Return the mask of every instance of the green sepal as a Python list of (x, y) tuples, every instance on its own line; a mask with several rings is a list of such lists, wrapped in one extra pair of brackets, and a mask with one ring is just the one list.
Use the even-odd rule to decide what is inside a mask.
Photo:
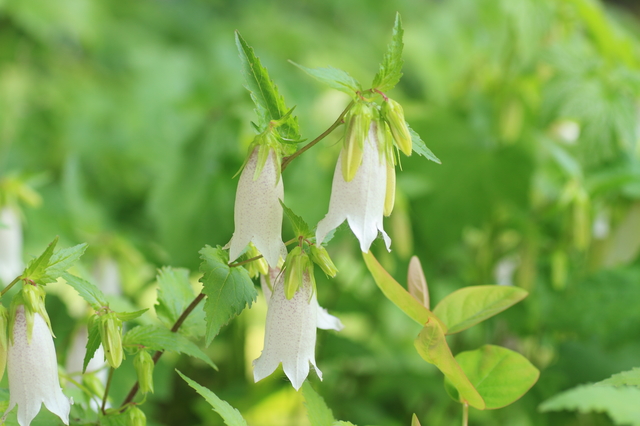
[(397, 84), (402, 76), (402, 69), (403, 63), (402, 54), (404, 45), (403, 38), (404, 31), (402, 25), (400, 14), (396, 13), (391, 43), (389, 44), (386, 52), (380, 65), (379, 71), (375, 76), (372, 84), (372, 88), (383, 92), (393, 89)]
[(305, 266), (304, 262), (305, 256), (308, 261), (308, 256), (302, 250), (300, 246), (296, 246), (287, 255), (284, 266), (284, 294), (287, 299), (291, 299), (301, 285)]
[(153, 382), (153, 373), (155, 364), (151, 356), (147, 350), (143, 349), (142, 348), (134, 358), (134, 368), (137, 374), (140, 391), (144, 394), (149, 392), (154, 393)]
[(344, 180), (348, 182), (354, 178), (362, 162), (365, 139), (367, 138), (371, 124), (374, 115), (374, 111), (370, 104), (365, 102), (356, 102), (354, 106), (350, 109), (345, 118), (345, 135), (341, 160), (341, 169)]

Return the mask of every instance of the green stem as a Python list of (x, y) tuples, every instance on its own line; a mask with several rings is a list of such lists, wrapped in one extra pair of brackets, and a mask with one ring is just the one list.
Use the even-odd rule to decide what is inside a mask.
[(19, 277), (17, 277), (8, 285), (0, 292), (0, 298), (13, 287), (16, 283), (20, 281), (21, 277), (20, 275)]
[[(200, 293), (191, 303), (184, 311), (176, 321), (172, 327), (170, 331), (176, 333), (181, 326), (190, 314), (203, 299), (204, 299), (205, 295), (204, 293)], [(140, 382), (136, 381), (123, 403), (121, 404), (120, 409), (131, 403), (136, 395), (139, 389), (139, 383)], [(162, 351), (157, 351), (152, 358), (155, 365), (156, 364), (164, 352)]]
[(465, 402), (463, 405), (463, 411), (462, 422), (462, 426), (468, 426), (469, 408), (469, 404)]
[(108, 379), (106, 384), (102, 402), (101, 409), (102, 413), (106, 415), (106, 404), (111, 383), (113, 375), (115, 368), (111, 367), (109, 372)]
[(238, 262), (228, 264), (229, 267), (235, 267), (250, 263), (256, 260), (263, 258), (263, 255), (259, 255), (254, 257)]
[(284, 158), (282, 162), (281, 169), (282, 173), (290, 163), (296, 158), (312, 147), (323, 139), (330, 134), (334, 130), (343, 123), (343, 118), (352, 107), (354, 104), (353, 100), (345, 109), (331, 126), (324, 132), (308, 144), (290, 156)]

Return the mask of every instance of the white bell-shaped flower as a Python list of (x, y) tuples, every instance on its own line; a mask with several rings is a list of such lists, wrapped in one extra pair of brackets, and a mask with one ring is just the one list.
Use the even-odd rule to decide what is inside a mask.
[(315, 354), (316, 332), (317, 328), (340, 330), (344, 327), (339, 319), (329, 314), (322, 308), (318, 306), (317, 298), (310, 280), (308, 274), (303, 274), (303, 281), (299, 289), (291, 299), (287, 299), (284, 292), (284, 280), (278, 269), (271, 269), (270, 274), (273, 285), (273, 294), (263, 279), (262, 283), (265, 296), (268, 301), (264, 348), (260, 357), (254, 361), (254, 378), (256, 382), (272, 374), (281, 362), (285, 373), (296, 390), (300, 388), (309, 373), (309, 362), (314, 368), (321, 380), (323, 375), (315, 363)]
[(33, 328), (29, 338), (24, 306), (17, 306), (16, 315), (13, 325), (12, 337), (8, 351), (7, 370), (9, 382), (10, 401), (7, 413), (18, 404), (18, 422), (20, 426), (28, 426), (38, 413), (43, 402), (47, 409), (58, 416), (65, 424), (69, 424), (70, 401), (62, 392), (59, 381), (56, 354), (52, 336), (49, 327), (39, 313), (33, 313)]
[(0, 209), (0, 278), (5, 285), (9, 284), (13, 280), (23, 271), (24, 265), (22, 260), (23, 240), (21, 221), (17, 211), (13, 207), (6, 206)]
[(265, 149), (265, 147), (256, 147), (251, 154), (240, 176), (236, 196), (234, 212), (235, 229), (229, 245), (229, 255), (230, 261), (237, 259), (249, 243), (253, 242), (258, 251), (262, 254), (269, 265), (273, 267), (277, 266), (280, 256), (286, 257), (286, 248), (281, 238), (283, 214), (283, 209), (280, 202), (284, 197), (283, 181), (280, 177), (279, 168), (274, 149), (269, 149), (266, 161), (258, 176), (254, 176), (258, 165), (260, 149)]
[(371, 245), (378, 235), (378, 231), (382, 233), (387, 249), (390, 250), (391, 241), (383, 228), (383, 217), (387, 184), (387, 160), (378, 141), (377, 130), (377, 125), (374, 120), (370, 125), (368, 134), (364, 142), (362, 161), (353, 179), (347, 182), (343, 176), (341, 165), (342, 156), (341, 152), (335, 169), (329, 206), (329, 212), (318, 224), (316, 232), (316, 244), (321, 244), (329, 232), (337, 227), (346, 219), (352, 231), (360, 243), (362, 252), (368, 252)]

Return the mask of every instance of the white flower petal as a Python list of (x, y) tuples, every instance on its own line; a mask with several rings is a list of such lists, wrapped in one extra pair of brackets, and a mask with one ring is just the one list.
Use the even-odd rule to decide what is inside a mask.
[(274, 372), (281, 362), (283, 366), (283, 370), (296, 390), (301, 387), (309, 372), (309, 363), (314, 366), (317, 374), (322, 380), (322, 373), (317, 367), (315, 361), (315, 353), (317, 310), (317, 300), (308, 276), (290, 301), (284, 295), (283, 281), (279, 279), (274, 283), (274, 289), (269, 301), (269, 306), (267, 315), (264, 348), (260, 357), (254, 361), (254, 378), (256, 382), (268, 376)]
[(317, 328), (326, 330), (330, 330), (329, 329), (338, 331), (342, 330), (345, 326), (341, 323), (340, 319), (328, 313), (328, 311), (322, 307), (318, 306), (317, 311)]
[(316, 234), (316, 242), (320, 245), (329, 232), (338, 227), (346, 218), (352, 231), (359, 241), (362, 252), (368, 252), (371, 245), (378, 235), (378, 230), (382, 233), (387, 249), (390, 250), (391, 241), (383, 228), (383, 216), (386, 187), (386, 160), (380, 156), (376, 133), (376, 125), (372, 122), (368, 136), (364, 141), (363, 160), (354, 178), (349, 182), (345, 181), (341, 171), (342, 152), (340, 153), (335, 169), (329, 206), (329, 212), (318, 224)]
[(286, 248), (281, 237), (283, 213), (279, 200), (284, 199), (283, 180), (278, 178), (277, 167), (274, 150), (270, 150), (265, 164), (257, 180), (253, 179), (258, 159), (258, 151), (256, 147), (252, 153), (240, 176), (236, 196), (234, 212), (235, 231), (229, 244), (229, 253), (230, 261), (237, 259), (249, 243), (253, 242), (257, 250), (262, 254), (269, 265), (275, 268), (282, 253), (286, 253)]
[(22, 257), (23, 240), (21, 222), (18, 214), (15, 209), (9, 207), (5, 207), (0, 210), (0, 278), (5, 285), (10, 283), (14, 279), (21, 273), (24, 267)]
[(7, 412), (18, 404), (18, 423), (22, 426), (28, 426), (39, 411), (43, 402), (47, 409), (58, 416), (65, 424), (69, 424), (70, 403), (63, 393), (59, 383), (57, 360), (52, 336), (48, 327), (43, 318), (39, 314), (35, 313), (30, 344), (27, 339), (27, 323), (24, 311), (24, 307), (20, 306), (17, 310), (13, 331), (13, 344), (9, 344), (7, 366), (9, 382), (10, 400)]

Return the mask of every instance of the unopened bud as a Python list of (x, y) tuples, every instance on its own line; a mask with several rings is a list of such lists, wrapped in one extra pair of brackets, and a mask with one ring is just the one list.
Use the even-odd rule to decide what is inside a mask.
[(127, 411), (129, 419), (128, 420), (127, 425), (134, 426), (146, 426), (146, 416), (139, 408), (135, 406), (131, 406)]
[(8, 314), (6, 308), (0, 304), (0, 380), (2, 379), (5, 370), (7, 358), (8, 342), (7, 343), (8, 323)]
[(338, 271), (335, 265), (332, 261), (326, 249), (323, 246), (313, 245), (310, 248), (310, 257), (312, 261), (320, 266), (327, 276), (331, 277), (335, 277)]
[(410, 132), (404, 117), (403, 107), (397, 102), (391, 99), (387, 99), (382, 106), (382, 112), (383, 116), (389, 125), (392, 134), (396, 144), (403, 153), (409, 157), (412, 153), (412, 141)]
[(122, 321), (118, 318), (114, 312), (110, 312), (100, 317), (99, 330), (102, 344), (104, 349), (106, 360), (112, 368), (119, 368), (123, 358), (122, 337)]
[(144, 394), (150, 392), (154, 393), (153, 384), (153, 371), (155, 365), (151, 356), (145, 349), (139, 351), (134, 360), (134, 367), (136, 371), (138, 379), (140, 391)]
[[(260, 274), (264, 275), (268, 275), (269, 271), (268, 262), (262, 257), (258, 259), (250, 262), (246, 266), (246, 268), (252, 278), (257, 278)], [(247, 251), (246, 256), (250, 259), (260, 256), (261, 254), (254, 245), (253, 243), (250, 243)]]
[(361, 163), (363, 157), (364, 141), (368, 134), (373, 114), (371, 107), (367, 104), (363, 102), (357, 102), (349, 112), (346, 118), (345, 138), (342, 153), (342, 172), (344, 180), (348, 182), (354, 178)]
[(93, 393), (91, 394), (101, 397), (103, 396), (105, 389), (104, 385), (101, 379), (97, 376), (95, 372), (87, 373), (82, 375), (82, 384), (88, 389)]

